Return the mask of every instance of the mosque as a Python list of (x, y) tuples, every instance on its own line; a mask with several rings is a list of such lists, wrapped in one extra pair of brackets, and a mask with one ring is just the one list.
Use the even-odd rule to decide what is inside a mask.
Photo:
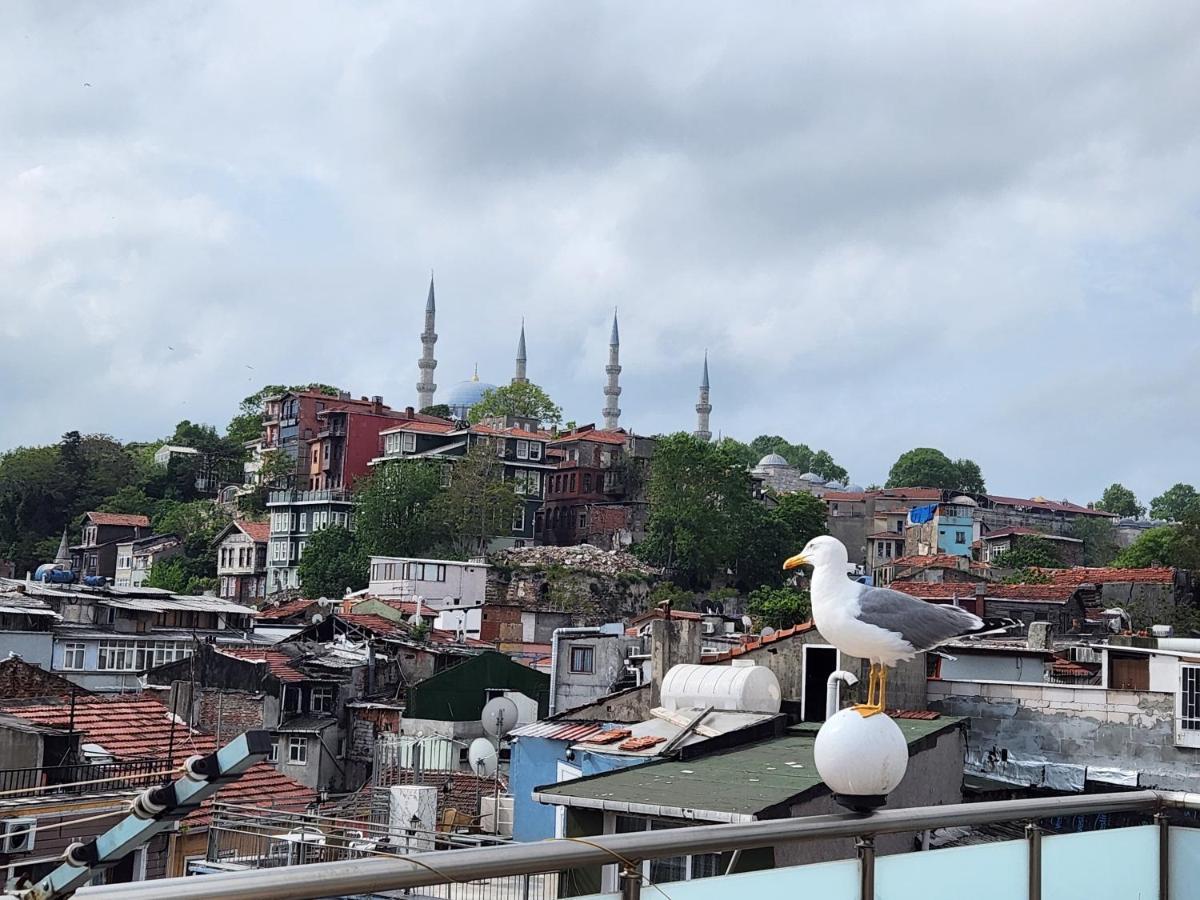
[[(471, 408), (480, 401), (486, 391), (497, 386), (479, 379), (477, 366), (472, 378), (452, 385), (443, 396), (436, 399), (437, 386), (434, 381), (434, 372), (437, 366), (435, 350), (438, 335), (435, 328), (436, 308), (434, 280), (432, 274), (425, 309), (424, 329), (420, 336), (422, 352), (418, 362), (420, 377), (416, 387), (418, 397), (417, 408), (421, 409), (442, 403), (449, 407), (451, 418), (466, 420)], [(621, 411), (618, 402), (621, 391), (619, 380), (621, 371), (618, 320), (614, 310), (609, 346), (608, 362), (605, 368), (606, 382), (603, 391), (605, 399), (602, 415), (605, 430), (618, 430)], [(698, 400), (696, 407), (697, 421), (693, 435), (705, 441), (711, 440), (710, 419), (711, 410), (708, 363), (705, 354)], [(526, 369), (527, 363), (525, 331), (522, 323), (517, 348), (514, 373), (511, 383), (527, 383)]]

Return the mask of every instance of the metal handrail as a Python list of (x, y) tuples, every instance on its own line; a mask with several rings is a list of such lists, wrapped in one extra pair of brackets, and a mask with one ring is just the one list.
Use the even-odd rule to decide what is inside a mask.
[(958, 804), (881, 811), (869, 816), (840, 814), (729, 824), (709, 825), (589, 837), (586, 843), (569, 839), (497, 847), (450, 850), (389, 859), (379, 858), (308, 864), (299, 873), (286, 868), (212, 874), (199, 878), (177, 878), (80, 890), (78, 897), (171, 900), (254, 900), (268, 896), (276, 900), (303, 900), (348, 894), (360, 894), (515, 875), (554, 872), (577, 867), (610, 864), (622, 858), (635, 860), (746, 849), (828, 838), (859, 838), (936, 828), (1032, 819), (1095, 812), (1157, 812), (1166, 807), (1200, 809), (1200, 793), (1146, 791)]

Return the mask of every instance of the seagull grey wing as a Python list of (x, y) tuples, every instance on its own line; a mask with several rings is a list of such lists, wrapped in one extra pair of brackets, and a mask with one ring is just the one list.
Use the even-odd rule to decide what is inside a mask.
[(858, 616), (860, 620), (898, 634), (918, 651), (927, 650), (954, 638), (977, 630), (983, 626), (983, 620), (966, 610), (956, 606), (932, 604), (912, 597), (904, 593), (883, 588), (866, 588), (859, 597), (860, 612)]

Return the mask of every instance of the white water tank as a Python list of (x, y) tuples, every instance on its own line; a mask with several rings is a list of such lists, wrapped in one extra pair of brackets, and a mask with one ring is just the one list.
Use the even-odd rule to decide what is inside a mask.
[(764, 713), (778, 713), (781, 705), (781, 690), (776, 676), (767, 668), (753, 665), (735, 666), (681, 664), (671, 668), (665, 676), (661, 692), (661, 705), (669, 710), (697, 707), (712, 707), (718, 710)]

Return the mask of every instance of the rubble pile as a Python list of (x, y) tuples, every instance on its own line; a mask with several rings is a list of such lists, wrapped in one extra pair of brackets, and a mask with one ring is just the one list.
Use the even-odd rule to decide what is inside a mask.
[(613, 577), (623, 574), (635, 574), (649, 577), (661, 574), (660, 570), (648, 565), (631, 554), (622, 551), (606, 550), (585, 544), (574, 546), (545, 546), (503, 549), (493, 554), (492, 558), (496, 563), (524, 569), (544, 569), (554, 567), (578, 570)]

